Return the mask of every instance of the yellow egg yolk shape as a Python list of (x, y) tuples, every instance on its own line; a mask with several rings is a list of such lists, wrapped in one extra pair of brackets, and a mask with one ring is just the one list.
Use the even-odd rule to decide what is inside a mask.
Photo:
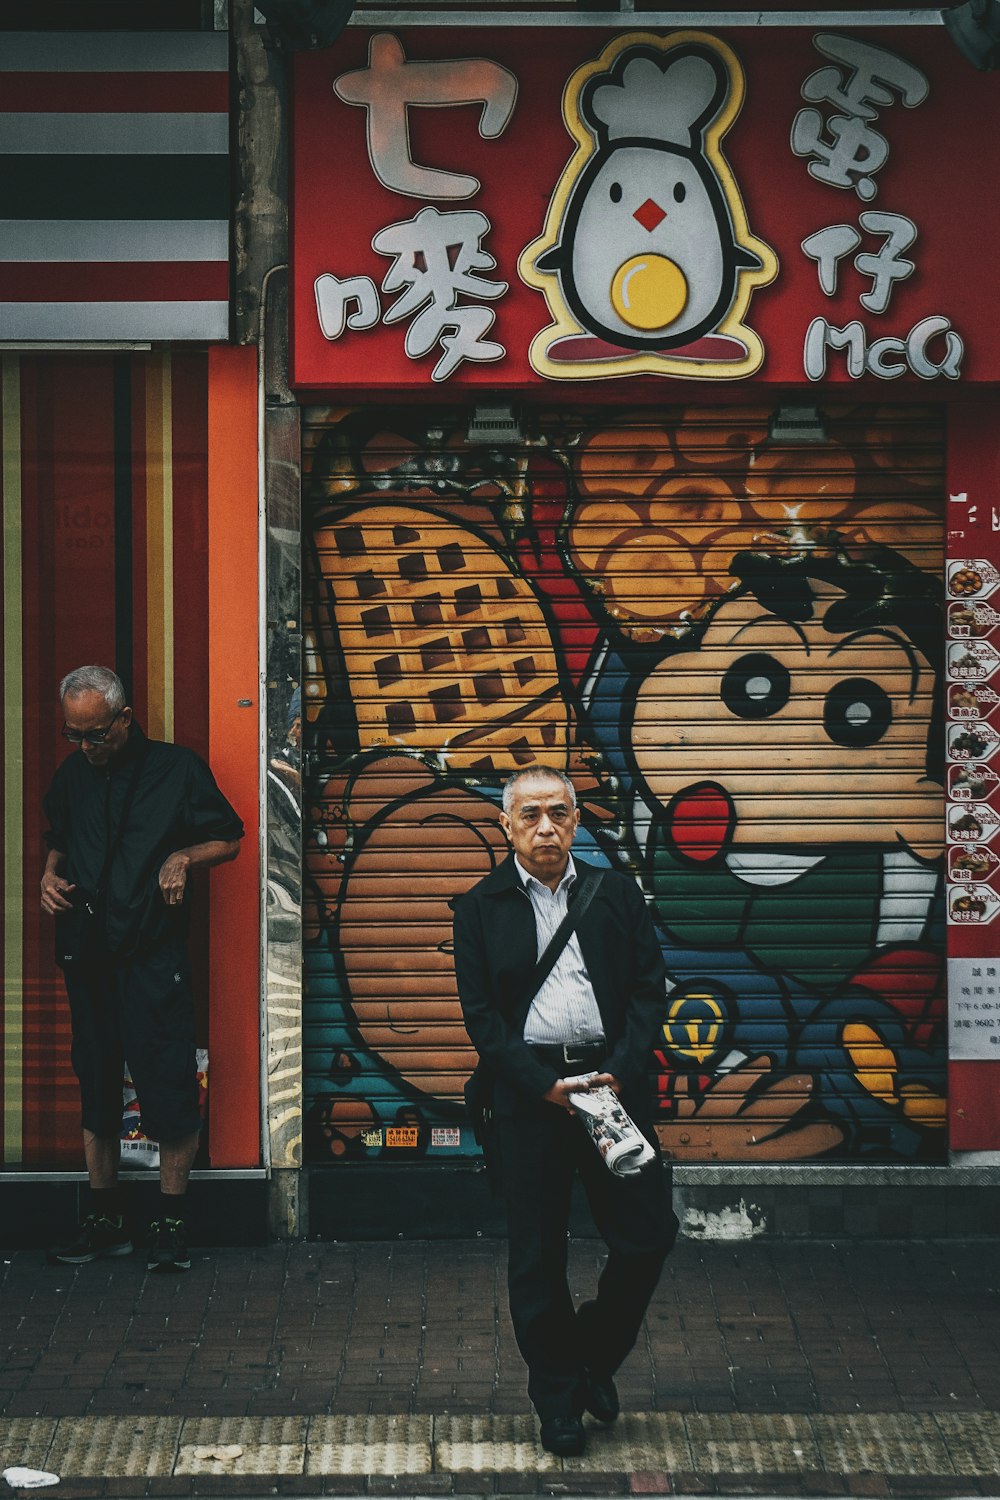
[(617, 315), (633, 328), (646, 331), (665, 329), (678, 318), (686, 306), (688, 295), (688, 284), (684, 273), (675, 262), (657, 253), (633, 256), (620, 266), (612, 280), (611, 301)]

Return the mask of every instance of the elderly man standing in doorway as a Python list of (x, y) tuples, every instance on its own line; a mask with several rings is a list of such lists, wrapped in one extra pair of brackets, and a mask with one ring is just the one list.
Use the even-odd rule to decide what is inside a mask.
[[(528, 1368), (528, 1394), (540, 1418), (542, 1445), (556, 1455), (571, 1456), (584, 1450), (583, 1411), (608, 1423), (620, 1410), (613, 1374), (633, 1345), (678, 1227), (670, 1202), (669, 1182), (649, 1120), (647, 1073), (654, 1036), (664, 1016), (664, 965), (650, 917), (637, 884), (621, 871), (596, 871), (569, 853), (580, 820), (573, 784), (561, 772), (537, 764), (513, 775), (505, 785), (501, 824), (512, 846), (511, 856), (455, 903), (454, 940), (456, 975), (466, 1026), (492, 1088), (492, 1149), (508, 1208), (510, 1305), (516, 1338)], [(613, 1176), (571, 1108), (569, 1077), (594, 1072), (591, 1086), (608, 1085), (619, 1097), (657, 1151), (655, 1163), (634, 1177)], [(609, 1255), (594, 1299), (575, 1311), (566, 1278), (570, 1189), (578, 1173)], [(587, 912), (567, 940), (563, 919), (586, 900)], [(543, 955), (551, 939), (555, 960), (546, 976)]]
[(164, 1273), (189, 1269), (185, 1196), (200, 1132), (193, 1001), (187, 949), (189, 871), (236, 859), (244, 827), (203, 761), (190, 749), (148, 739), (133, 717), (121, 680), (106, 666), (86, 666), (69, 673), (60, 683), (64, 738), (78, 750), (59, 765), (44, 801), (49, 853), (41, 883), (41, 906), (55, 921), (56, 958), (63, 969), (72, 1022), (72, 1062), (80, 1084), (84, 1148), (92, 1203), (74, 1242), (49, 1253), (51, 1262), (72, 1265), (133, 1250), (118, 1184), (123, 1074), (126, 1058), (140, 1106), (143, 1129), (160, 1147), (160, 1206), (150, 1229), (148, 1269)]

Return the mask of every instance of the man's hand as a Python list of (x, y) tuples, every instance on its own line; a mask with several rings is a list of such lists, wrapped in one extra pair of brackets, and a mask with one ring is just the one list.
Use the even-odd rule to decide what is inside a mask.
[(188, 869), (191, 862), (186, 851), (179, 851), (172, 854), (164, 861), (159, 874), (159, 886), (167, 906), (176, 906), (182, 902), (186, 886)]
[(570, 1094), (579, 1091), (581, 1086), (572, 1080), (558, 1079), (543, 1097), (546, 1101), (572, 1112), (573, 1107), (570, 1101)]
[(72, 903), (69, 897), (76, 887), (57, 872), (65, 859), (65, 852), (54, 848), (49, 851), (41, 882), (41, 906), (43, 911), (50, 915), (55, 915), (72, 909)]
[(74, 885), (47, 867), (41, 881), (41, 906), (43, 911), (50, 915), (72, 910), (72, 902), (67, 898), (75, 889)]
[(574, 1093), (586, 1092), (604, 1086), (608, 1086), (617, 1097), (620, 1093), (621, 1083), (610, 1073), (600, 1073), (585, 1081), (575, 1078), (558, 1080), (544, 1096), (545, 1100), (571, 1111), (573, 1107), (569, 1096)]
[(206, 869), (237, 858), (240, 850), (239, 839), (229, 840), (211, 840), (174, 852), (164, 861), (159, 874), (159, 886), (167, 906), (175, 906), (181, 903), (185, 892), (188, 870), (193, 866)]

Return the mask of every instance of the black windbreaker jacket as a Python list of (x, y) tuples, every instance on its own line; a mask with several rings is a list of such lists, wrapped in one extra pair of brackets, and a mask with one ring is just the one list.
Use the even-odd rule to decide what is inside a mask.
[[(497, 1082), (502, 1081), (523, 1098), (541, 1099), (560, 1074), (537, 1056), (523, 1040), (523, 1028), (531, 998), (523, 993), (537, 958), (537, 931), (531, 900), (517, 874), (511, 854), (492, 872), (454, 902), (454, 959), (459, 995), (468, 1034), (481, 1060)], [(604, 1025), (609, 1055), (604, 1067), (622, 1082), (625, 1107), (638, 1119), (649, 1114), (646, 1080), (654, 1037), (665, 1016), (665, 967), (653, 924), (638, 885), (621, 871), (607, 870), (577, 936)], [(590, 866), (574, 855), (577, 872), (582, 877)], [(570, 907), (580, 882), (570, 888)], [(505, 1112), (502, 1099), (496, 1110)]]
[(158, 887), (159, 870), (169, 853), (211, 840), (231, 840), (243, 837), (243, 823), (219, 789), (208, 766), (195, 752), (181, 746), (149, 739), (134, 721), (123, 753), (108, 767), (94, 768), (78, 750), (58, 767), (43, 803), (50, 827), (45, 836), (49, 846), (66, 854), (60, 873), (90, 899), (96, 897), (109, 843), (118, 827), (137, 759), (141, 756), (137, 783), (126, 824), (116, 849), (104, 899), (99, 905), (110, 951), (123, 955), (151, 951), (188, 934), (188, 886), (183, 904), (168, 908)]

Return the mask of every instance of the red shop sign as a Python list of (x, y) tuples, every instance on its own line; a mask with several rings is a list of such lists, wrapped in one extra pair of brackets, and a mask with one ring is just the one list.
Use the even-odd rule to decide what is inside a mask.
[(719, 381), (964, 383), (1000, 380), (1000, 291), (984, 260), (1000, 237), (1000, 195), (982, 189), (1000, 128), (1000, 94), (933, 30), (606, 32), (571, 28), (349, 30), (334, 49), (295, 57), (293, 101), (293, 382), (299, 389), (509, 387), (642, 377)]

